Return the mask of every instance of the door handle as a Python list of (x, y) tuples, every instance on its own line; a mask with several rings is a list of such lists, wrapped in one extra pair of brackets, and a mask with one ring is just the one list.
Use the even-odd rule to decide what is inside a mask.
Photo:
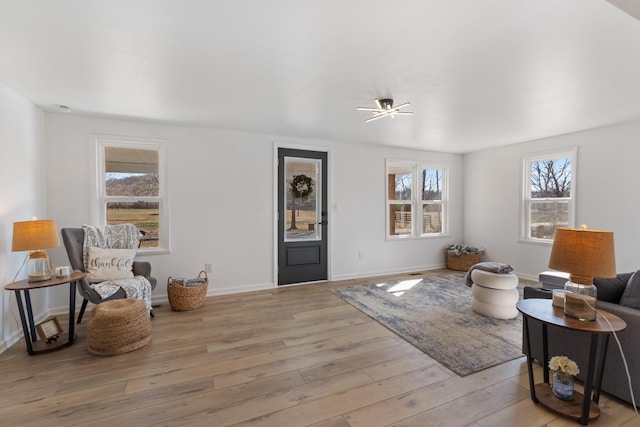
[(324, 220), (316, 224), (321, 225), (327, 225), (328, 223), (328, 221)]

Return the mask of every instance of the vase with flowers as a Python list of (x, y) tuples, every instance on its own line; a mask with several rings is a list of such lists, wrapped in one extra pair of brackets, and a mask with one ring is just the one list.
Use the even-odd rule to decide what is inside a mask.
[(572, 400), (574, 395), (574, 376), (580, 372), (577, 363), (566, 356), (555, 356), (550, 359), (548, 366), (552, 371), (552, 393), (557, 397), (563, 400), (568, 401)]

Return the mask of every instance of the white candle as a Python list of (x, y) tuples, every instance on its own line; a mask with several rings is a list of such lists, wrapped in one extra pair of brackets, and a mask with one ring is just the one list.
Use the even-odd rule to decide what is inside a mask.
[(564, 290), (559, 290), (557, 289), (552, 291), (553, 306), (563, 308), (565, 304), (565, 297), (566, 291)]

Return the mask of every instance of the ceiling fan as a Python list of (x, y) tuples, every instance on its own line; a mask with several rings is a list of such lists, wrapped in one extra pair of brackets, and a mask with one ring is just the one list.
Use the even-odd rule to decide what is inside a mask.
[(357, 107), (357, 110), (364, 111), (371, 111), (373, 116), (366, 120), (365, 119), (365, 123), (370, 122), (377, 119), (389, 116), (389, 117), (394, 118), (395, 115), (412, 115), (414, 112), (400, 111), (400, 109), (410, 105), (410, 103), (406, 102), (395, 107), (393, 105), (393, 99), (389, 98), (380, 99), (376, 98), (375, 101), (377, 105), (377, 108), (365, 107)]

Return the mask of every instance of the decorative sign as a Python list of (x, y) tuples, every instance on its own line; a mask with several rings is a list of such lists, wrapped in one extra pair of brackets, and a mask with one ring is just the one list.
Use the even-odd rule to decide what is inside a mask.
[(42, 340), (46, 340), (47, 343), (51, 343), (52, 341), (56, 341), (59, 335), (63, 332), (59, 322), (56, 317), (50, 319), (37, 325), (36, 328), (38, 334)]

